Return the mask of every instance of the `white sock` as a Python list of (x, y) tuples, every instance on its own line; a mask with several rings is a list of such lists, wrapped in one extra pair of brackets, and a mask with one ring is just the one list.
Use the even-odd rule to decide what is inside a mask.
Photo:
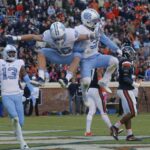
[(45, 78), (45, 71), (43, 69), (39, 69), (38, 72), (38, 76), (44, 80)]
[(112, 125), (112, 124), (107, 114), (102, 114), (101, 116), (103, 120), (109, 129)]
[(133, 134), (132, 129), (127, 129), (126, 132), (127, 132), (127, 136), (132, 135)]
[(86, 132), (91, 132), (91, 128), (92, 120), (93, 116), (89, 114), (87, 115), (86, 124)]
[(73, 76), (73, 74), (71, 71), (67, 71), (66, 78), (69, 82), (71, 80)]
[(21, 143), (19, 144), (24, 143), (25, 143), (22, 133), (22, 131), (21, 126), (20, 126), (18, 117), (16, 117), (12, 119), (12, 123), (15, 131), (17, 140)]
[(115, 125), (115, 127), (119, 128), (122, 124), (121, 123), (119, 120)]

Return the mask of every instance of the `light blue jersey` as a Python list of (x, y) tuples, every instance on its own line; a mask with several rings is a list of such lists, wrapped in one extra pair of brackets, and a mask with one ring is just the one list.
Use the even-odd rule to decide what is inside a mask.
[(24, 119), (24, 111), (22, 101), (22, 96), (20, 88), (18, 83), (19, 79), (19, 76), (21, 68), (24, 64), (23, 60), (21, 60), (19, 59), (12, 62), (8, 62), (4, 60), (0, 59), (0, 78), (1, 82), (2, 98), (2, 102), (8, 113), (11, 118), (19, 117), (20, 126), (21, 125), (23, 125)]
[[(66, 28), (66, 33), (64, 45), (61, 48), (61, 50), (57, 48), (57, 44), (56, 46), (55, 41), (52, 40), (49, 30), (46, 30), (43, 34), (43, 41), (47, 43), (50, 47), (51, 48), (42, 48), (40, 51), (46, 58), (50, 63), (59, 64), (66, 64), (70, 65), (72, 61), (75, 56), (81, 57), (81, 55), (80, 53), (84, 51), (80, 49), (82, 48), (75, 49), (77, 50), (75, 52), (74, 49), (74, 44), (77, 40), (79, 36), (78, 32), (75, 32), (77, 31), (71, 28)], [(63, 51), (65, 54), (63, 55), (59, 53), (59, 51)]]
[[(82, 51), (83, 49), (84, 51), (82, 52), (81, 67), (81, 77), (83, 78), (92, 76), (91, 75), (91, 71), (93, 68), (97, 68), (101, 67), (105, 68), (109, 66), (110, 64), (109, 65), (110, 59), (114, 56), (107, 55), (103, 55), (98, 52), (99, 48), (99, 42), (101, 41), (103, 43), (108, 47), (114, 52), (116, 52), (119, 47), (108, 38), (104, 33), (100, 33), (100, 41), (97, 40), (91, 40), (81, 41), (76, 44), (76, 47), (80, 47)], [(75, 27), (75, 31), (76, 29), (80, 35), (81, 34), (85, 33), (90, 34), (92, 31), (88, 29), (88, 28), (83, 25), (78, 25), (80, 26)]]

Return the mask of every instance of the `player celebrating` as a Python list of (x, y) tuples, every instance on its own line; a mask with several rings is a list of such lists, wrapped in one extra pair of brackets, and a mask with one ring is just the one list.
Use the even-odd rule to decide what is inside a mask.
[(116, 132), (107, 114), (106, 109), (106, 105), (104, 101), (103, 100), (100, 95), (101, 95), (100, 92), (98, 82), (99, 70), (97, 69), (93, 69), (92, 72), (92, 80), (89, 88), (87, 93), (87, 97), (89, 104), (88, 109), (89, 107), (89, 111), (87, 115), (86, 122), (86, 129), (85, 136), (91, 136), (94, 134), (91, 131), (91, 125), (93, 117), (94, 113), (95, 114), (97, 107), (100, 112), (102, 118), (105, 123), (110, 130), (111, 135), (117, 140), (118, 140), (118, 139), (117, 134), (120, 133), (124, 130), (121, 129), (117, 131), (119, 132), (116, 134)]
[(116, 130), (116, 134), (117, 132), (119, 127), (124, 124), (127, 131), (127, 135), (126, 140), (129, 141), (137, 141), (141, 139), (136, 138), (133, 134), (131, 126), (131, 119), (137, 115), (136, 100), (135, 96), (133, 91), (134, 87), (139, 87), (140, 85), (140, 83), (134, 82), (132, 78), (133, 72), (134, 74), (133, 65), (133, 61), (135, 58), (135, 52), (133, 48), (128, 46), (125, 46), (122, 51), (123, 51), (123, 58), (120, 60), (119, 65), (119, 86), (117, 92), (118, 96), (120, 97), (123, 110), (123, 116), (114, 126)]
[[(42, 35), (29, 34), (20, 36), (15, 36), (7, 35), (7, 37), (11, 37), (14, 40), (33, 40), (46, 42), (47, 45), (51, 47), (49, 48), (43, 48), (39, 51), (38, 55), (39, 71), (39, 77), (44, 80), (47, 76), (46, 69), (46, 59), (52, 63), (57, 64), (69, 64), (70, 66), (68, 71), (72, 76), (75, 70), (76, 72), (80, 59), (80, 53), (73, 52), (75, 48), (74, 49), (74, 44), (76, 41), (85, 40), (93, 38), (95, 38), (95, 33), (86, 34), (84, 33), (79, 35), (77, 31), (71, 28), (65, 28), (65, 26), (60, 22), (53, 22), (55, 23), (51, 24), (50, 29), (45, 31)], [(78, 50), (81, 51), (82, 51), (80, 47)], [(72, 64), (70, 63), (73, 62)]]
[(12, 121), (15, 133), (16, 136), (18, 141), (19, 141), (21, 150), (28, 150), (29, 148), (25, 141), (24, 140), (22, 133), (21, 126), (23, 125), (24, 121), (24, 113), (22, 101), (22, 96), (21, 91), (19, 85), (19, 80), (20, 78), (24, 80), (29, 88), (32, 94), (32, 96), (34, 96), (34, 92), (33, 87), (30, 83), (30, 80), (25, 70), (23, 60), (19, 59), (17, 59), (17, 52), (16, 48), (12, 45), (9, 45), (9, 44), (4, 48), (3, 55), (3, 59), (0, 59), (0, 76), (1, 86), (2, 102), (8, 113)]
[[(93, 9), (88, 9), (90, 8), (86, 9), (81, 13), (81, 19), (83, 24), (75, 27), (75, 29), (79, 34), (88, 33), (86, 34), (91, 34), (95, 28), (95, 33), (97, 33), (97, 36), (95, 36), (100, 38), (96, 39), (91, 39), (77, 43), (77, 46), (83, 49), (84, 49), (83, 56), (81, 60), (81, 73), (82, 83), (81, 81), (82, 86), (82, 90), (85, 104), (88, 105), (88, 102), (86, 96), (87, 88), (88, 90), (91, 80), (91, 71), (93, 68), (97, 68), (102, 67), (107, 68), (107, 69), (102, 80), (99, 81), (99, 85), (105, 88), (107, 92), (110, 92), (111, 94), (111, 90), (108, 86), (108, 84), (111, 78), (112, 73), (115, 71), (118, 66), (118, 59), (112, 56), (107, 55), (103, 55), (99, 53), (98, 54), (98, 50), (99, 40), (106, 45), (115, 52), (120, 54), (121, 55), (122, 53), (118, 46), (115, 44), (103, 33), (101, 24), (100, 23), (100, 19), (99, 14)], [(63, 85), (67, 84), (66, 79), (65, 81), (61, 80), (59, 82)]]

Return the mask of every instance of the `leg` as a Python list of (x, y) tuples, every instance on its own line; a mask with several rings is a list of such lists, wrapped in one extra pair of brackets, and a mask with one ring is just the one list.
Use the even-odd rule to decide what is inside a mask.
[[(14, 129), (15, 134), (17, 139), (20, 143), (21, 150), (26, 149), (28, 149), (29, 148), (23, 138), (22, 133), (21, 126), (23, 123), (24, 119), (22, 99), (22, 95), (11, 95), (9, 96), (3, 96), (2, 98), (3, 104), (6, 109), (7, 110), (9, 115), (11, 118)], [(17, 108), (20, 107), (22, 108)], [(19, 119), (18, 117), (19, 115)]]
[(121, 120), (120, 119), (121, 124), (125, 124), (125, 122), (131, 119), (137, 115), (136, 102), (136, 101), (133, 91), (127, 90), (118, 90), (117, 93), (118, 95), (121, 99), (122, 106), (123, 108), (124, 115)]
[(93, 135), (91, 131), (91, 126), (94, 113), (95, 115), (96, 110), (96, 106), (94, 101), (92, 97), (91, 96), (90, 88), (87, 96), (89, 103), (89, 108), (88, 106), (89, 110), (89, 111), (86, 118), (86, 129), (85, 136), (92, 136)]
[(106, 112), (106, 105), (102, 98), (100, 97), (98, 89), (95, 90), (97, 90), (94, 95), (95, 99), (94, 98), (97, 107), (100, 112), (101, 112), (101, 116), (103, 120), (109, 129), (110, 129), (112, 125), (110, 120)]
[(111, 77), (115, 70), (117, 69), (118, 65), (118, 59), (112, 56), (109, 56), (109, 58), (108, 56), (106, 60), (108, 60), (108, 66), (105, 73), (104, 74), (103, 79), (99, 80), (98, 84), (103, 87), (104, 87), (107, 92), (112, 93), (111, 89), (109, 88), (108, 87), (109, 82), (111, 79)]
[(114, 138), (114, 139), (118, 140), (118, 138), (115, 129), (114, 131), (114, 127), (113, 127), (111, 122), (106, 112), (106, 105), (102, 98), (99, 96), (102, 94), (100, 94), (98, 89), (94, 88), (93, 88), (91, 92), (93, 93), (93, 98), (95, 102), (96, 106), (101, 113), (101, 116), (103, 120), (107, 126), (110, 131), (110, 133)]
[(23, 126), (24, 122), (24, 113), (23, 104), (21, 100), (22, 96), (23, 95), (15, 95), (13, 98), (15, 103), (15, 107), (16, 109), (17, 115), (19, 119), (20, 126)]
[(35, 108), (35, 112), (36, 116), (39, 116), (39, 112), (38, 107), (39, 98), (37, 98), (36, 101)]
[(88, 108), (89, 105), (87, 97), (87, 93), (91, 82), (91, 78), (89, 77), (85, 77), (87, 78), (83, 78), (81, 81), (81, 83), (82, 95), (85, 106), (87, 106)]
[(24, 140), (22, 133), (21, 127), (19, 122), (19, 118), (17, 117), (13, 118), (12, 117), (12, 122), (15, 132), (15, 136), (16, 134), (17, 140), (18, 140), (20, 144), (21, 150), (26, 150), (24, 149), (28, 150), (29, 148), (25, 141)]
[(23, 126), (24, 122), (24, 114), (22, 100), (21, 102), (22, 95), (16, 95), (12, 98), (14, 98), (15, 105), (18, 116), (18, 117), (13, 118), (12, 121), (14, 127), (16, 132), (15, 131), (18, 140), (20, 143), (21, 150), (22, 149), (29, 149), (28, 145), (27, 144), (24, 140), (21, 127)]
[(38, 58), (38, 69), (39, 67), (38, 74), (39, 76), (44, 82), (45, 78), (45, 71), (47, 70), (46, 67), (46, 60), (45, 56), (41, 53), (39, 51), (38, 55), (37, 60)]
[(39, 71), (39, 75), (41, 74), (44, 78), (44, 80), (47, 73), (45, 72), (46, 70), (46, 60), (52, 63), (57, 64), (68, 64), (70, 65), (72, 61), (74, 56), (73, 54), (66, 56), (61, 56), (56, 50), (49, 48), (42, 48), (39, 53), (38, 61), (39, 59), (40, 63), (39, 61), (39, 67), (42, 67), (38, 69), (42, 69), (40, 70)]
[(73, 97), (69, 92), (69, 113), (72, 114), (73, 114), (73, 101), (72, 97)]
[(80, 62), (81, 56), (81, 54), (77, 53), (72, 54), (74, 55), (74, 57), (70, 65), (65, 78), (63, 79), (59, 79), (59, 83), (60, 83), (62, 87), (67, 88), (69, 86), (69, 82), (72, 78), (75, 73), (76, 72)]
[(87, 59), (82, 59), (81, 62), (81, 85), (83, 100), (85, 105), (88, 106), (89, 106), (88, 104), (87, 97), (86, 99), (87, 92), (89, 88), (91, 81), (91, 72), (94, 65), (94, 60), (92, 57), (91, 59), (89, 58)]
[(137, 115), (136, 102), (136, 101), (133, 91), (129, 90), (118, 90), (117, 93), (118, 95), (121, 99), (121, 101), (123, 109), (124, 115), (115, 125), (115, 126), (117, 129), (123, 124), (125, 125), (127, 132), (127, 141), (129, 136), (130, 139), (130, 136), (133, 138), (132, 134), (131, 119)]
[(80, 102), (79, 104), (80, 100), (80, 99), (78, 95), (76, 95), (75, 102), (75, 113), (78, 114), (80, 113)]
[(73, 76), (73, 75), (76, 71), (79, 65), (80, 59), (80, 57), (74, 57), (74, 58), (70, 65), (66, 75), (66, 78), (69, 82), (70, 80)]

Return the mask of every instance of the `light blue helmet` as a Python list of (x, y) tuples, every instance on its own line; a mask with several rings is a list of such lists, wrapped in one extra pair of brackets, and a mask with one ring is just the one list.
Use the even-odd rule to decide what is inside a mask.
[(17, 50), (15, 46), (9, 44), (4, 48), (3, 53), (3, 59), (7, 61), (15, 61), (17, 58)]
[(93, 29), (94, 27), (95, 29), (96, 24), (100, 21), (100, 17), (98, 13), (95, 9), (88, 8), (84, 10), (83, 10), (81, 14), (81, 20), (84, 25), (88, 27)]
[(51, 36), (52, 39), (57, 46), (59, 48), (60, 48), (64, 45), (65, 39), (66, 34), (65, 27), (61, 22), (53, 22), (55, 23), (51, 24), (50, 28), (50, 32)]

